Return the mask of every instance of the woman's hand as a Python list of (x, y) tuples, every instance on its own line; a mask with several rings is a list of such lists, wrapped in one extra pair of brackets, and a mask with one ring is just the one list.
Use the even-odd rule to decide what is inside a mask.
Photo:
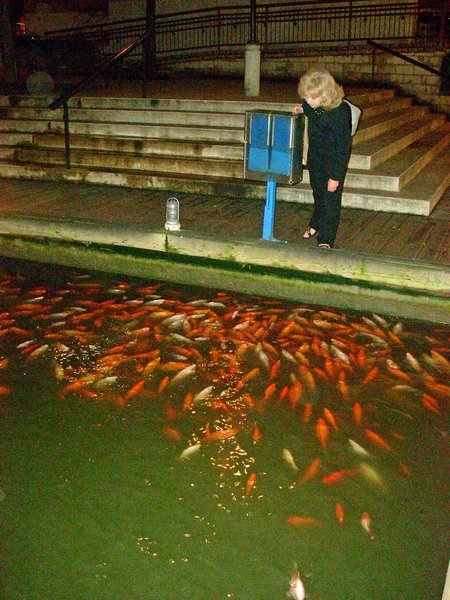
[(330, 178), (328, 181), (327, 190), (330, 192), (335, 192), (339, 185), (339, 181), (334, 180)]
[(303, 114), (303, 108), (300, 104), (300, 106), (295, 106), (292, 112), (293, 112), (294, 115), (301, 114)]

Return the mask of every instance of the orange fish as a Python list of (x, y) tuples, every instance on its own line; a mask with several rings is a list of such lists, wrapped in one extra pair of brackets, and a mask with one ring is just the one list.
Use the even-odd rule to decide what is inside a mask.
[(316, 434), (320, 442), (321, 446), (325, 449), (326, 449), (327, 441), (329, 434), (329, 429), (324, 419), (320, 417), (317, 421), (316, 428)]
[(335, 506), (335, 513), (338, 521), (341, 526), (343, 525), (344, 517), (344, 510), (341, 504), (340, 503), (336, 503)]
[(334, 378), (336, 374), (333, 362), (330, 358), (327, 358), (324, 364), (325, 372), (327, 376), (330, 381), (334, 380)]
[(360, 426), (362, 422), (363, 414), (361, 405), (357, 402), (356, 401), (353, 405), (352, 411), (354, 422), (355, 420), (356, 425)]
[(293, 526), (312, 525), (317, 525), (321, 522), (317, 519), (312, 517), (306, 516), (289, 516), (286, 520), (287, 523)]
[(12, 390), (13, 389), (8, 386), (0, 385), (0, 395), (6, 395), (10, 393), (11, 393)]
[(336, 420), (333, 414), (329, 409), (325, 407), (324, 410), (324, 415), (327, 422), (336, 430), (338, 430)]
[(437, 400), (430, 395), (425, 393), (422, 397), (421, 400), (424, 407), (431, 411), (437, 413), (435, 414), (441, 415), (441, 412)]
[(343, 478), (347, 476), (352, 475), (358, 472), (358, 469), (342, 469), (344, 470), (339, 470), (331, 472), (324, 476), (322, 480), (323, 484), (333, 484), (339, 482)]
[(143, 389), (145, 384), (145, 380), (141, 380), (133, 386), (127, 392), (124, 397), (125, 400), (130, 400), (142, 392)]
[(377, 445), (381, 448), (387, 451), (392, 451), (392, 447), (389, 445), (387, 441), (378, 434), (375, 432), (369, 429), (365, 429), (364, 432), (367, 439)]
[(321, 460), (317, 458), (316, 457), (309, 465), (306, 469), (302, 476), (297, 483), (302, 484), (314, 478), (317, 474), (320, 468), (321, 464)]
[(272, 366), (270, 370), (269, 379), (269, 381), (271, 381), (276, 378), (277, 375), (279, 371), (281, 364), (281, 360), (278, 359)]
[(291, 387), (288, 392), (288, 399), (292, 408), (295, 408), (298, 404), (300, 400), (302, 393), (302, 385), (300, 381), (296, 381)]
[(261, 432), (257, 424), (255, 422), (252, 434), (253, 439), (256, 443), (261, 437)]
[(346, 378), (344, 370), (339, 373), (337, 387), (340, 392), (345, 400), (349, 400), (349, 393), (345, 378)]
[(169, 382), (170, 379), (168, 375), (166, 375), (161, 381), (158, 388), (158, 393), (161, 394), (167, 386)]
[(175, 441), (179, 441), (181, 440), (181, 436), (180, 432), (176, 429), (172, 427), (167, 426), (165, 427), (164, 428), (164, 432), (167, 437)]
[(361, 524), (363, 528), (366, 532), (369, 535), (370, 539), (374, 539), (374, 535), (371, 529), (371, 520), (370, 515), (366, 512), (364, 512), (361, 518)]
[(363, 379), (362, 382), (363, 386), (364, 385), (368, 383), (375, 378), (379, 371), (379, 368), (376, 366), (374, 366), (366, 375)]
[(304, 410), (303, 420), (305, 423), (309, 422), (312, 414), (312, 405), (310, 404), (306, 404)]
[(217, 430), (212, 433), (209, 433), (200, 441), (205, 442), (209, 442), (228, 438), (236, 436), (240, 429), (234, 428), (229, 428), (222, 430)]
[(242, 388), (245, 384), (247, 382), (253, 379), (258, 376), (260, 372), (260, 368), (259, 367), (255, 367), (255, 368), (251, 370), (243, 376), (236, 386), (236, 390), (238, 390)]
[(267, 401), (271, 399), (275, 394), (277, 390), (275, 383), (272, 383), (267, 386), (267, 387), (264, 394), (264, 401)]
[(251, 473), (246, 483), (245, 492), (245, 496), (247, 497), (250, 495), (253, 488), (256, 482), (256, 473)]

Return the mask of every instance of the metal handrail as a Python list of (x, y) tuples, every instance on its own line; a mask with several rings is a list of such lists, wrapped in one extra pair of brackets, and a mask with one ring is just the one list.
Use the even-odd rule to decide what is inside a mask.
[[(71, 168), (70, 153), (70, 142), (69, 119), (69, 113), (67, 101), (93, 81), (113, 64), (124, 58), (128, 54), (136, 47), (143, 43), (151, 34), (151, 32), (147, 30), (127, 46), (123, 48), (112, 57), (103, 63), (95, 72), (95, 74), (87, 77), (79, 84), (69, 89), (64, 92), (50, 104), (48, 108), (54, 110), (62, 106), (63, 110), (64, 133), (65, 145), (65, 158), (66, 168)], [(146, 97), (146, 86), (147, 78), (145, 73), (143, 77), (143, 96)], [(145, 53), (143, 53), (143, 63), (145, 71)]]
[(387, 46), (382, 45), (370, 39), (368, 39), (366, 43), (374, 48), (373, 52), (372, 67), (371, 83), (373, 87), (374, 81), (374, 77), (375, 61), (376, 51), (379, 50), (385, 52), (403, 60), (404, 61), (409, 63), (444, 79), (450, 79), (450, 76), (446, 73), (407, 56)]

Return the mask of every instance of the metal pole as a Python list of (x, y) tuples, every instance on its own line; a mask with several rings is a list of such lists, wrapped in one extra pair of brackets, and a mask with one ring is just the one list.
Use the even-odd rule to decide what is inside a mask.
[(256, 0), (250, 0), (250, 39), (248, 43), (253, 44), (257, 43), (256, 26)]
[(371, 86), (373, 89), (374, 85), (374, 74), (375, 70), (376, 52), (376, 48), (373, 48), (372, 59), (372, 63), (371, 82)]
[(65, 156), (66, 168), (71, 169), (70, 154), (70, 144), (69, 121), (69, 115), (68, 106), (66, 101), (64, 101), (63, 106), (64, 133), (65, 147)]

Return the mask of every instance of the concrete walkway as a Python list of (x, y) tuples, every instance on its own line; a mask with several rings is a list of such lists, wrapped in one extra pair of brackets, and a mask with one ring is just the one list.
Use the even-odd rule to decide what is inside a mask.
[[(446, 322), (450, 321), (450, 273), (448, 255), (450, 236), (450, 193), (444, 197), (429, 218), (351, 209), (344, 209), (336, 249), (331, 251), (318, 250), (314, 242), (300, 242), (300, 236), (306, 226), (311, 206), (277, 202), (275, 236), (289, 243), (261, 241), (264, 202), (177, 194), (176, 189), (170, 192), (150, 191), (50, 182), (8, 180), (1, 180), (2, 192), (0, 200), (0, 254), (11, 256), (198, 285), (204, 285), (318, 303)], [(189, 98), (243, 99), (243, 82), (236, 80), (179, 80), (154, 82), (149, 96)], [(262, 99), (296, 103), (296, 82), (262, 82)], [(180, 198), (182, 230), (178, 233), (167, 233), (164, 229), (166, 199), (173, 194)], [(102, 95), (139, 95), (139, 88), (131, 85), (104, 84), (95, 91)]]

